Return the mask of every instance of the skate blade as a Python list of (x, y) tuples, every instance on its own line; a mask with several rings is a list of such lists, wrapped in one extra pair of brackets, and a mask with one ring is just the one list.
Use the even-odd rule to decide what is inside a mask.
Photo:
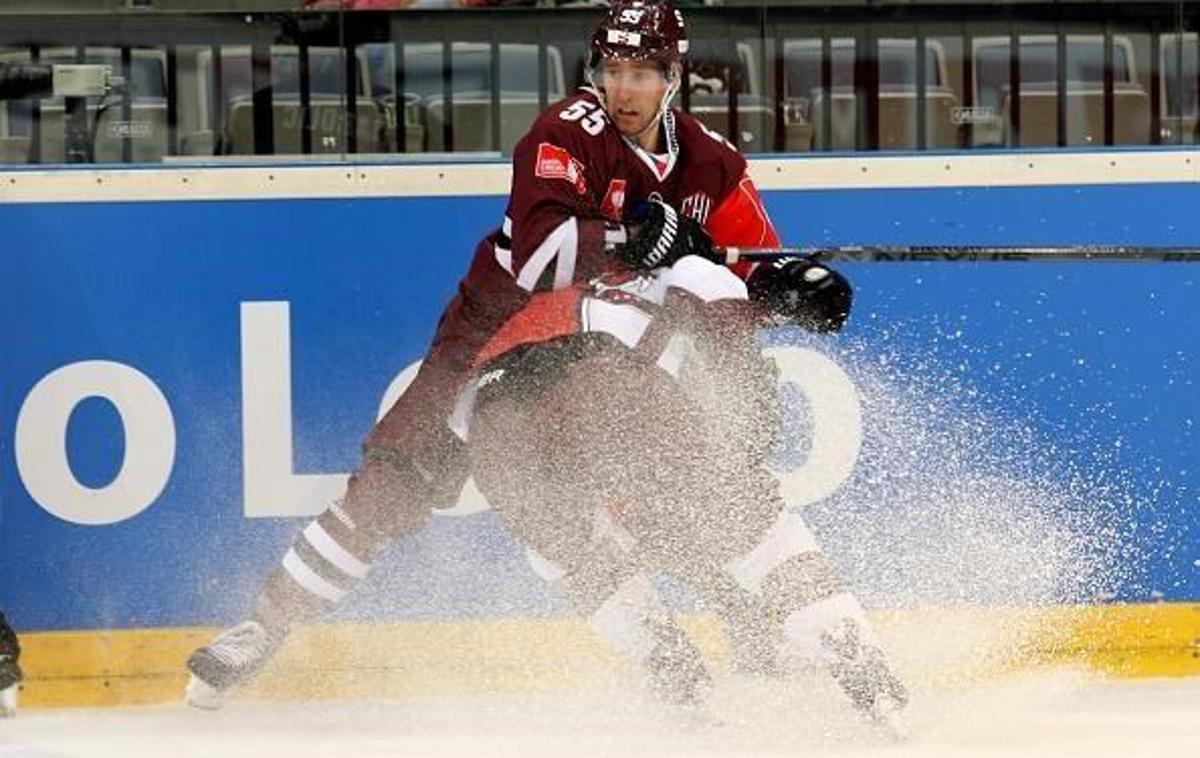
[(728, 726), (728, 722), (719, 714), (712, 704), (706, 700), (688, 704), (675, 704), (666, 706), (669, 719), (671, 723), (680, 728), (689, 731), (713, 729), (722, 729)]
[(204, 710), (219, 710), (224, 704), (224, 697), (223, 693), (192, 674), (185, 691), (185, 702), (192, 707)]
[(907, 725), (901, 714), (902, 707), (895, 701), (890, 698), (883, 698), (877, 705), (870, 717), (871, 722), (879, 733), (892, 742), (899, 743), (908, 741), (910, 735)]
[(0, 718), (12, 718), (16, 716), (17, 706), (17, 700), (19, 688), (19, 684), (15, 684), (5, 689), (0, 691)]

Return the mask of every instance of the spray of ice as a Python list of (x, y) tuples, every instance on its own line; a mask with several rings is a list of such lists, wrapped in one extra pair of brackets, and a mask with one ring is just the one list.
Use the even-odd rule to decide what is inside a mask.
[[(1049, 630), (1039, 608), (1103, 601), (1127, 580), (1137, 558), (1128, 554), (1132, 486), (1092, 451), (1089, 456), (1057, 449), (1038, 426), (1037, 413), (1016, 394), (1006, 397), (984, 394), (930, 356), (901, 355), (878, 342), (841, 347), (834, 357), (854, 383), (862, 407), (863, 445), (851, 476), (835, 494), (803, 511), (828, 553), (870, 608), (923, 609), (934, 613), (908, 615), (909, 625), (893, 637), (894, 651), (915, 677), (941, 681), (958, 676), (970, 677), (1023, 663), (1070, 641), (1068, 629)], [(803, 397), (791, 396), (789, 416), (802, 441), (811, 412)]]

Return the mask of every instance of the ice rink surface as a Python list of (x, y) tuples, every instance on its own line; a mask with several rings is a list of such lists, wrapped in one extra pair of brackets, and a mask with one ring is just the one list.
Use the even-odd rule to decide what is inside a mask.
[(668, 756), (899, 756), (995, 758), (1042, 756), (1191, 758), (1200, 755), (1200, 679), (1104, 680), (1071, 671), (1015, 675), (972, 686), (917, 692), (906, 715), (911, 736), (897, 745), (869, 731), (845, 708), (830, 685), (805, 679), (786, 683), (726, 679), (719, 681), (709, 708), (702, 712), (669, 711), (628, 690), (403, 702), (349, 701), (291, 703), (236, 701), (220, 712), (201, 712), (181, 706), (24, 711), (15, 720), (0, 722), (0, 758), (139, 758), (348, 756), (517, 757)]

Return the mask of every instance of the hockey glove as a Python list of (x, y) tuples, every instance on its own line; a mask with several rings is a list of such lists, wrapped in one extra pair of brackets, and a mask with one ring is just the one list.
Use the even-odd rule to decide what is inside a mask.
[(773, 326), (792, 324), (817, 332), (836, 332), (844, 326), (852, 306), (852, 287), (843, 275), (810, 258), (792, 257), (759, 266), (753, 273), (747, 283), (749, 296), (766, 323)]
[(673, 208), (660, 200), (653, 199), (639, 206), (629, 226), (629, 240), (614, 247), (611, 253), (635, 271), (645, 271), (672, 265), (682, 257), (694, 255), (712, 259), (714, 255), (710, 238), (701, 225), (691, 218), (680, 214)]

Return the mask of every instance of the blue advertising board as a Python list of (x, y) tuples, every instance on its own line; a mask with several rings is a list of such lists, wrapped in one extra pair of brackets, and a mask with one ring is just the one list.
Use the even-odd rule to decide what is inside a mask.
[[(153, 200), (138, 196), (0, 196), (0, 304), (5, 363), (0, 384), (0, 605), (28, 629), (131, 628), (225, 623), (242, 614), (290, 539), (356, 465), (359, 444), (401, 373), (420, 357), (478, 239), (502, 219), (505, 196), (455, 191), (351, 197), (342, 192)], [(800, 497), (831, 554), (873, 603), (1200, 600), (1200, 393), (1200, 265), (1182, 263), (847, 263), (856, 291), (856, 311), (845, 333), (827, 339), (778, 330), (763, 341), (828, 359), (855, 388), (863, 430), (846, 467), (822, 498)], [(766, 183), (765, 200), (785, 240), (812, 244), (1200, 244), (1199, 186), (1174, 176), (1155, 181), (993, 186), (813, 188), (803, 182), (812, 161), (787, 162), (788, 182)], [(436, 518), (423, 533), (397, 546), (342, 613), (403, 618), (556, 613), (561, 610), (490, 512)], [(797, 375), (789, 440), (777, 463), (783, 471), (803, 469), (816, 458), (812, 405)], [(181, 168), (147, 171), (146, 182), (186, 171), (218, 187), (231, 168)], [(1090, 562), (1087, 581), (1063, 578), (1038, 571), (1069, 561)]]

